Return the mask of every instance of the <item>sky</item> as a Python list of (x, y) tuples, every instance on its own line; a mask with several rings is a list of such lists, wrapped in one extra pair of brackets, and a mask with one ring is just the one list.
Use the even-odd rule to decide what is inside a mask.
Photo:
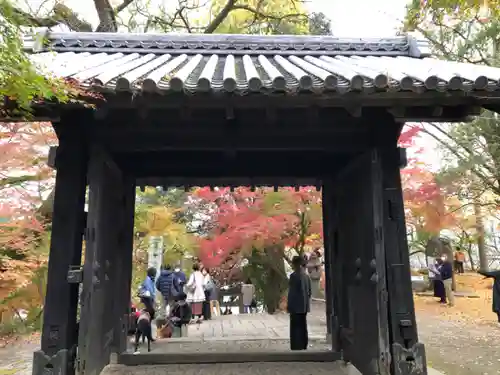
[[(304, 0), (310, 10), (317, 12), (324, 12), (332, 21), (332, 29), (334, 36), (369, 37), (385, 37), (394, 35), (396, 29), (400, 24), (405, 12), (405, 5), (411, 0), (385, 0), (381, 1), (369, 0), (351, 0), (347, 1), (331, 0)], [(92, 24), (96, 24), (97, 17), (91, 0), (63, 0), (61, 1), (75, 11)], [(55, 0), (16, 0), (20, 3), (27, 2), (32, 9), (36, 9), (43, 5), (50, 8), (53, 4)], [(177, 3), (177, 0), (150, 0), (151, 3), (167, 4), (173, 2)], [(121, 2), (120, 0), (110, 0), (115, 5)], [(191, 3), (197, 0), (190, 0)], [(199, 3), (206, 3), (203, 0)]]
[(330, 0), (311, 0), (310, 5), (311, 10), (322, 12), (332, 20), (332, 27), (333, 35), (338, 36), (363, 37), (386, 37), (394, 35), (405, 14), (405, 7), (409, 0), (385, 0), (381, 1), (371, 0), (350, 0), (346, 1)]

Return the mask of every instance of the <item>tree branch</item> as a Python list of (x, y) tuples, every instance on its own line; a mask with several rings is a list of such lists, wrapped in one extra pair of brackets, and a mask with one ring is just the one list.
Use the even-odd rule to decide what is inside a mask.
[(114, 13), (117, 14), (119, 13), (129, 6), (134, 0), (125, 0), (115, 8)]
[(191, 27), (190, 26), (186, 18), (183, 14), (182, 11), (183, 13), (184, 8), (181, 8), (178, 13), (179, 17), (183, 23), (185, 27), (188, 32), (188, 33), (192, 33)]
[(232, 10), (233, 10), (237, 0), (228, 0), (224, 7), (223, 7), (219, 13), (205, 29), (204, 32), (206, 34), (210, 34), (215, 32), (215, 31), (222, 23), (227, 17)]
[(281, 16), (279, 16), (268, 14), (263, 13), (258, 10), (246, 5), (236, 5), (230, 10), (242, 9), (240, 10), (245, 10), (256, 15), (258, 18), (265, 19), (277, 20), (279, 21), (283, 20), (287, 18), (295, 18), (302, 17), (307, 18), (309, 17), (305, 14), (301, 13), (296, 13), (288, 14)]
[(109, 0), (94, 0), (95, 9), (96, 9), (100, 22), (96, 30), (98, 32), (117, 32), (117, 28), (118, 30), (115, 14), (115, 12), (110, 3)]
[(79, 18), (77, 14), (64, 4), (58, 3), (53, 7), (53, 15), (48, 17), (36, 17), (18, 8), (13, 8), (16, 17), (16, 23), (20, 26), (47, 27), (53, 27), (60, 24), (64, 24), (74, 31), (88, 32), (92, 32), (92, 28), (91, 24)]

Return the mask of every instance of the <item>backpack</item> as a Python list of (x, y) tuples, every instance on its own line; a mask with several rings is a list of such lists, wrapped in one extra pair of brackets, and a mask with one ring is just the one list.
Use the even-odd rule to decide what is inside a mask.
[(150, 291), (145, 288), (144, 284), (143, 284), (138, 288), (137, 297), (142, 298), (151, 298), (151, 294)]
[(214, 291), (215, 285), (212, 279), (209, 279), (205, 285), (205, 291), (210, 292)]
[(170, 288), (170, 295), (175, 298), (176, 297), (182, 292), (182, 290), (179, 280), (177, 276), (178, 275), (172, 274), (172, 280)]
[(186, 302), (185, 304), (179, 305), (181, 304), (176, 304), (173, 309), (172, 314), (172, 316), (178, 318), (178, 322), (181, 324), (187, 324), (189, 323), (191, 319), (192, 311), (190, 307)]

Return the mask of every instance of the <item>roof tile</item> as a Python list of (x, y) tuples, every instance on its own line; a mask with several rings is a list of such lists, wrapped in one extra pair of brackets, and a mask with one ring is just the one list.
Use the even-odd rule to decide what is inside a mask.
[(472, 90), (500, 91), (500, 69), (485, 66), (443, 61), (427, 57), (420, 52), (410, 37), (401, 37), (382, 39), (346, 39), (330, 37), (258, 36), (230, 35), (169, 35), (94, 33), (49, 34), (49, 43), (55, 51), (32, 54), (33, 62), (46, 74), (78, 80), (82, 85), (110, 91), (183, 92), (187, 93), (217, 91), (244, 94), (248, 92), (279, 92), (294, 93), (298, 91), (335, 91), (341, 93), (352, 91), (405, 91), (448, 90), (468, 92)]

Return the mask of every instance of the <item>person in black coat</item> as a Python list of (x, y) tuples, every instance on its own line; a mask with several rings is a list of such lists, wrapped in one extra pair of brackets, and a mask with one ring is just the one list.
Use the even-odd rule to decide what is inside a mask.
[(495, 312), (496, 313), (498, 318), (498, 322), (500, 323), (500, 270), (495, 270), (497, 271), (478, 271), (478, 273), (482, 275), (486, 278), (493, 278), (494, 282), (492, 291), (493, 295), (492, 308), (494, 313)]
[(290, 316), (290, 340), (291, 350), (306, 350), (308, 346), (307, 312), (310, 313), (311, 282), (306, 272), (304, 265), (304, 258), (297, 256), (292, 259), (292, 264), (294, 271), (290, 274), (288, 292), (287, 309)]

